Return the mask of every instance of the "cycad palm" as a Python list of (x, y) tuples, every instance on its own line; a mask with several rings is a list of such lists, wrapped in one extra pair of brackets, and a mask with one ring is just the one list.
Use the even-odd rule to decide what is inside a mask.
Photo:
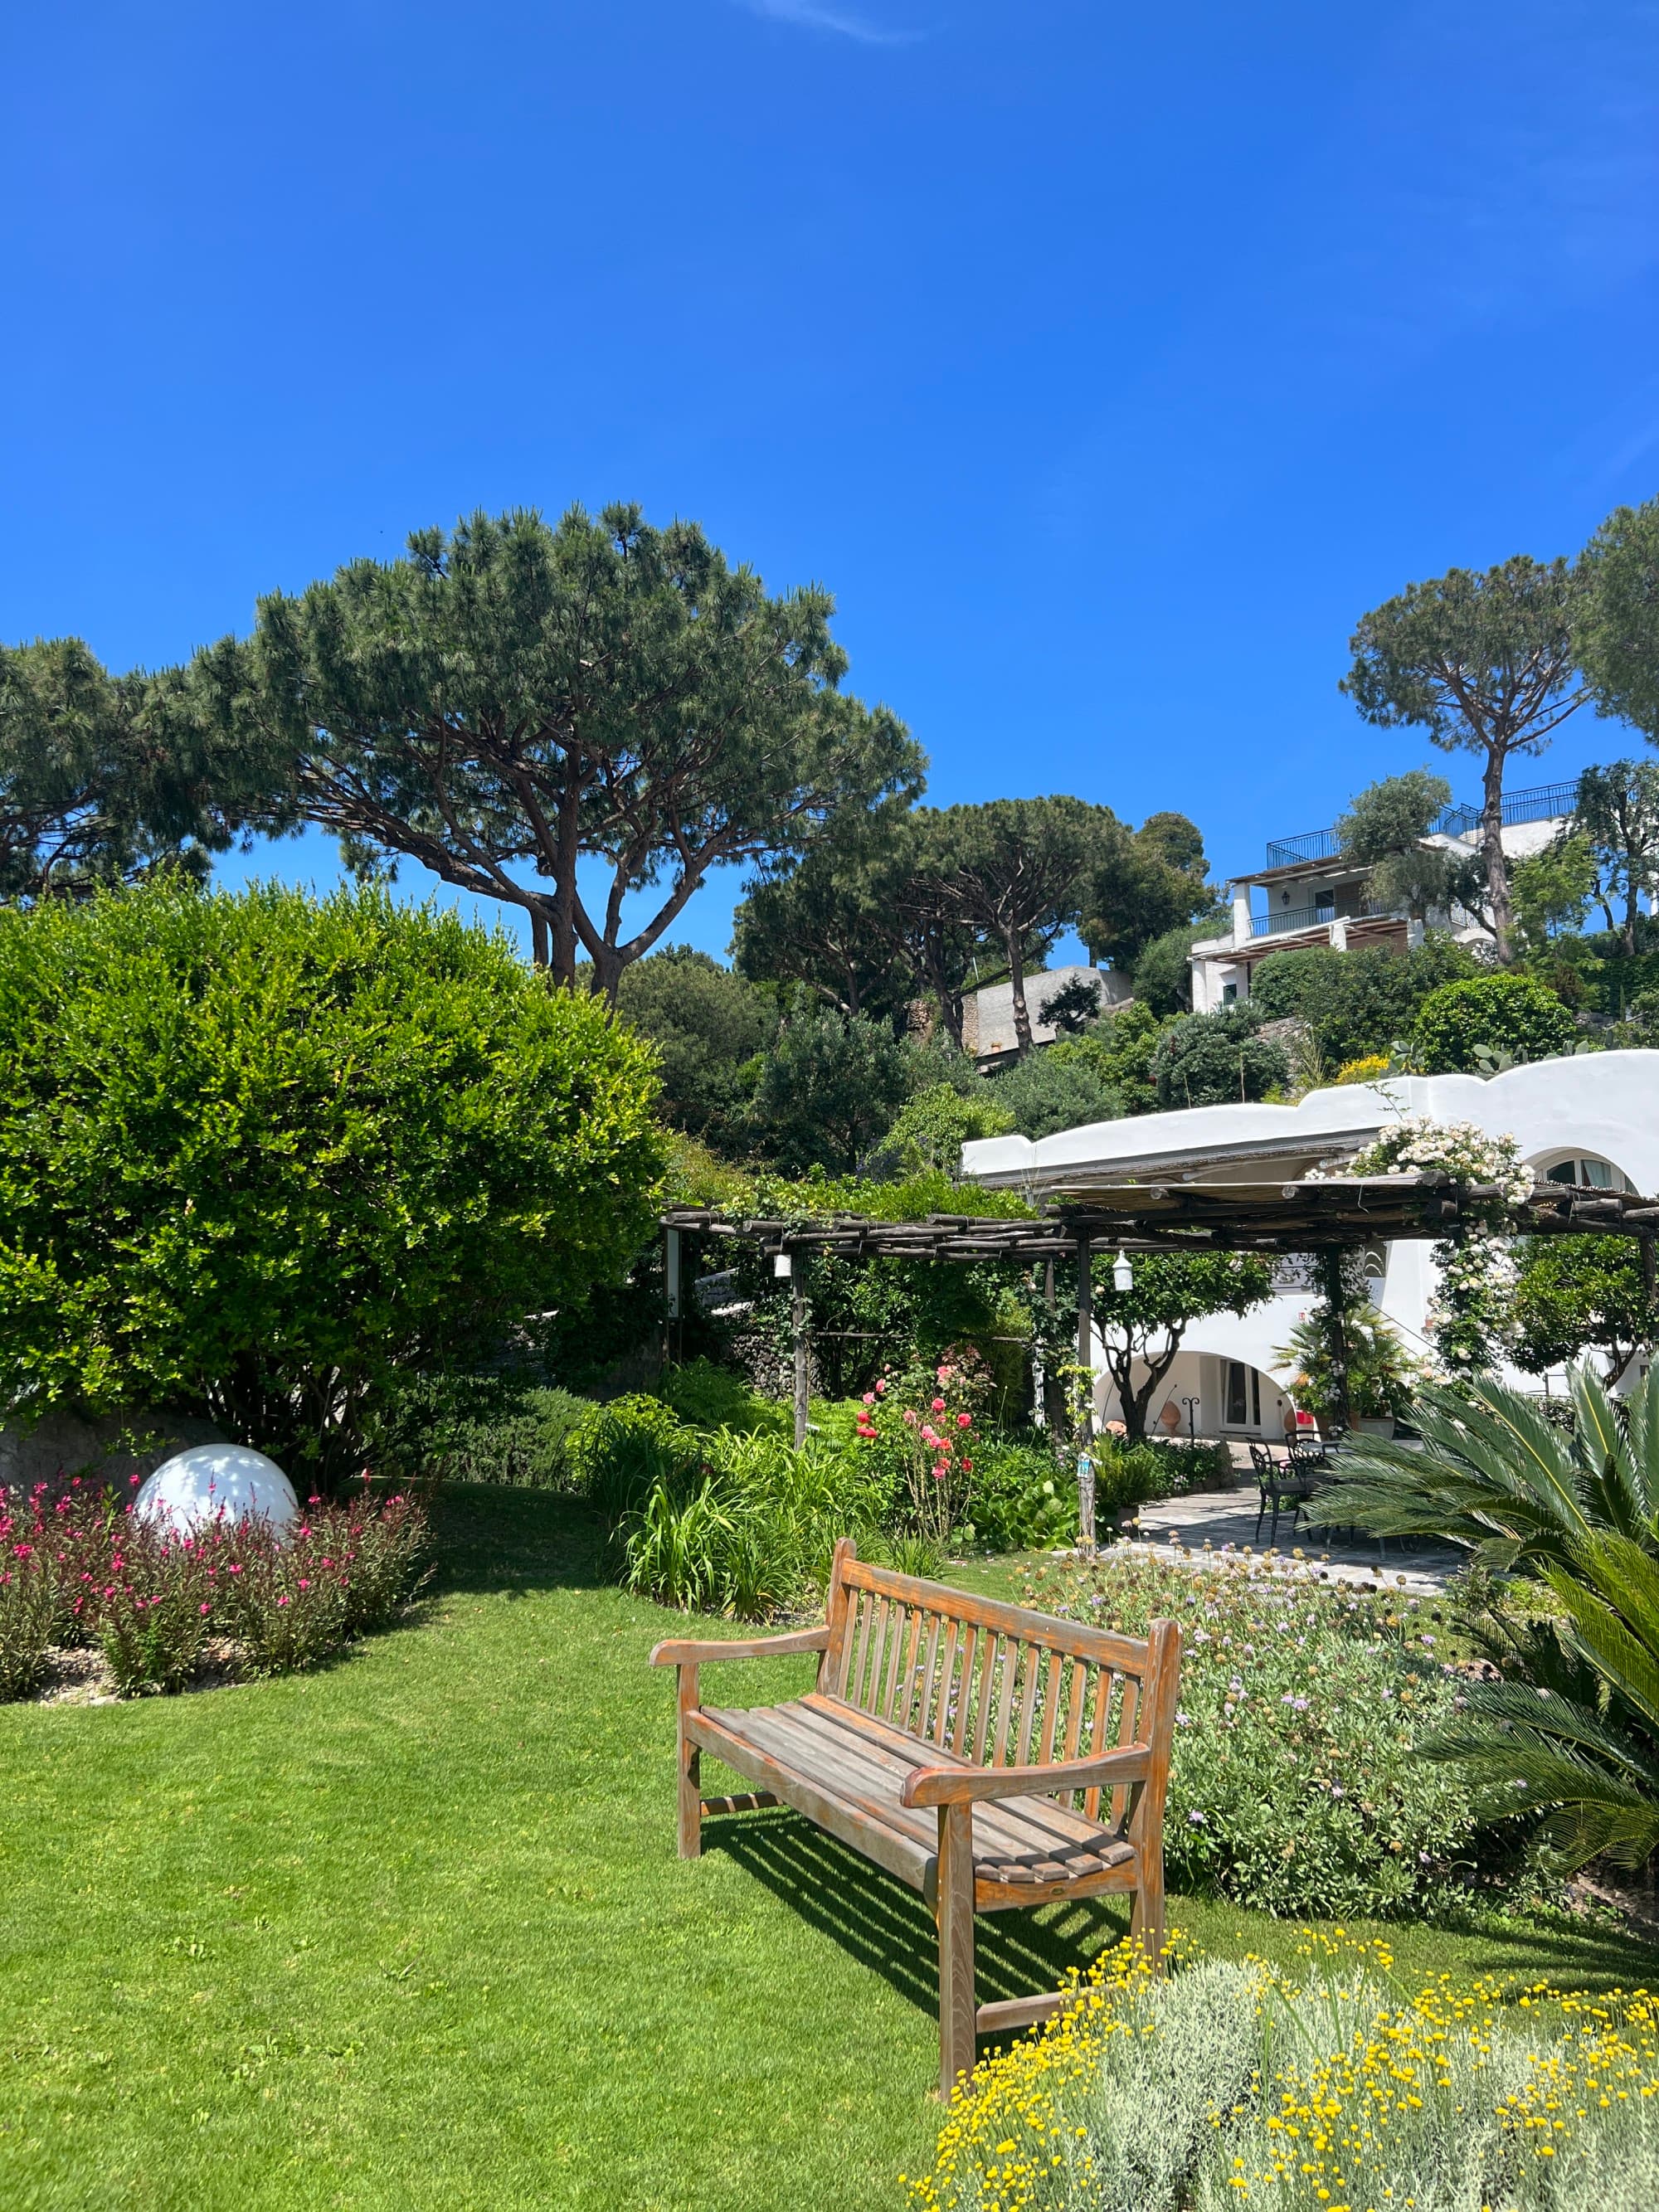
[(1472, 1685), (1462, 1719), (1423, 1747), (1431, 1756), (1458, 1760), (1479, 1782), (1486, 1809), (1512, 1814), (1524, 1804), (1548, 1809), (1541, 1832), (1560, 1865), (1574, 1868), (1600, 1852), (1638, 1866), (1659, 1847), (1659, 1366), (1637, 1393), (1616, 1407), (1597, 1376), (1583, 1367), (1573, 1375), (1574, 1427), (1570, 1434), (1548, 1420), (1537, 1402), (1487, 1378), (1425, 1387), (1413, 1413), (1420, 1446), (1365, 1439), (1347, 1461), (1344, 1480), (1328, 1495), (1327, 1517), (1385, 1534), (1434, 1535), (1455, 1542), (1491, 1569), (1533, 1579), (1553, 1594), (1558, 1619), (1509, 1633), (1510, 1668), (1528, 1680)]

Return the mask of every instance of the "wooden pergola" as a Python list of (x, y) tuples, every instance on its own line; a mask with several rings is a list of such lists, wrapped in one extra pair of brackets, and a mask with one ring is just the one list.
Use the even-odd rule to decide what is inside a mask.
[[(844, 1212), (816, 1216), (736, 1218), (708, 1207), (673, 1207), (662, 1213), (670, 1327), (680, 1314), (684, 1237), (741, 1241), (758, 1249), (792, 1281), (795, 1443), (806, 1433), (808, 1351), (803, 1272), (798, 1261), (817, 1253), (847, 1258), (896, 1257), (934, 1262), (999, 1261), (1024, 1265), (1075, 1258), (1079, 1262), (1078, 1338), (1079, 1365), (1091, 1364), (1093, 1316), (1089, 1261), (1101, 1249), (1122, 1254), (1221, 1252), (1313, 1255), (1323, 1261), (1328, 1291), (1337, 1291), (1340, 1254), (1380, 1243), (1453, 1240), (1468, 1224), (1490, 1222), (1496, 1185), (1462, 1186), (1443, 1171), (1362, 1176), (1333, 1173), (1288, 1182), (1111, 1183), (1068, 1189), (1020, 1218), (938, 1213), (919, 1221), (889, 1221)], [(1650, 1297), (1654, 1293), (1659, 1203), (1638, 1195), (1537, 1181), (1527, 1200), (1506, 1208), (1510, 1232), (1518, 1236), (1613, 1235), (1638, 1238)], [(1085, 1496), (1084, 1541), (1092, 1541), (1092, 1496)]]

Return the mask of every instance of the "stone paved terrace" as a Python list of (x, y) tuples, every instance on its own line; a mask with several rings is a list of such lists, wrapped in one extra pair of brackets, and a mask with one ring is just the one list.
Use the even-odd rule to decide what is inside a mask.
[(1326, 1532), (1305, 1532), (1299, 1522), (1292, 1532), (1288, 1510), (1280, 1512), (1276, 1545), (1265, 1516), (1257, 1536), (1257, 1489), (1242, 1480), (1238, 1487), (1159, 1501), (1140, 1508), (1131, 1540), (1160, 1558), (1201, 1563), (1246, 1553), (1271, 1557), (1276, 1568), (1321, 1567), (1334, 1579), (1373, 1584), (1380, 1577), (1419, 1595), (1437, 1593), (1462, 1563), (1462, 1555), (1449, 1547), (1403, 1546), (1394, 1540), (1381, 1547), (1375, 1539), (1340, 1538)]

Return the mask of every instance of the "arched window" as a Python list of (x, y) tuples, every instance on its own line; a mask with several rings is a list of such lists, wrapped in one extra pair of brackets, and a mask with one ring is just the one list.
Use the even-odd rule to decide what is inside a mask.
[(1543, 1165), (1540, 1170), (1545, 1180), (1585, 1189), (1633, 1192), (1636, 1187), (1625, 1174), (1613, 1164), (1597, 1155), (1570, 1154)]

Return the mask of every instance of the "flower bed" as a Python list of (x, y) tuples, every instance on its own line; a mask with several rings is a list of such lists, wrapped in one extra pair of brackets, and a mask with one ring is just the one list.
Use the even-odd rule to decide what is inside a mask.
[(1462, 1688), (1440, 1662), (1442, 1628), (1417, 1599), (1241, 1559), (1188, 1567), (1124, 1551), (1085, 1564), (1038, 1569), (1027, 1585), (1027, 1600), (1043, 1609), (1141, 1634), (1163, 1613), (1181, 1623), (1184, 1651), (1166, 1827), (1166, 1859), (1172, 1887), (1214, 1892), (1279, 1914), (1384, 1917), (1419, 1911), (1455, 1883), (1460, 1894), (1473, 1869), (1474, 1812), (1456, 1771), (1418, 1756), (1413, 1745), (1454, 1714)]
[(1301, 1975), (1279, 1975), (1261, 1962), (1190, 1961), (1158, 1982), (1127, 1942), (1091, 1970), (1072, 2007), (1042, 2033), (989, 2061), (953, 2101), (933, 2173), (908, 2184), (915, 2212), (1214, 2212), (1243, 2203), (1288, 2212), (1559, 2212), (1589, 2205), (1630, 2212), (1659, 2201), (1659, 2007), (1650, 1995), (1559, 1996), (1540, 1983), (1509, 2008), (1495, 1983), (1439, 1977), (1413, 1990), (1399, 1984), (1385, 1948), (1310, 1938)]
[(279, 1539), (264, 1522), (215, 1519), (186, 1536), (140, 1524), (126, 1504), (77, 1480), (55, 1499), (44, 1484), (0, 1513), (0, 1700), (33, 1696), (49, 1679), (58, 1650), (100, 1652), (112, 1686), (123, 1695), (180, 1689), (210, 1666), (217, 1680), (299, 1671), (316, 1665), (357, 1637), (387, 1625), (419, 1583), (428, 1537), (422, 1509), (403, 1495), (335, 1507), (313, 1498), (306, 1517)]

